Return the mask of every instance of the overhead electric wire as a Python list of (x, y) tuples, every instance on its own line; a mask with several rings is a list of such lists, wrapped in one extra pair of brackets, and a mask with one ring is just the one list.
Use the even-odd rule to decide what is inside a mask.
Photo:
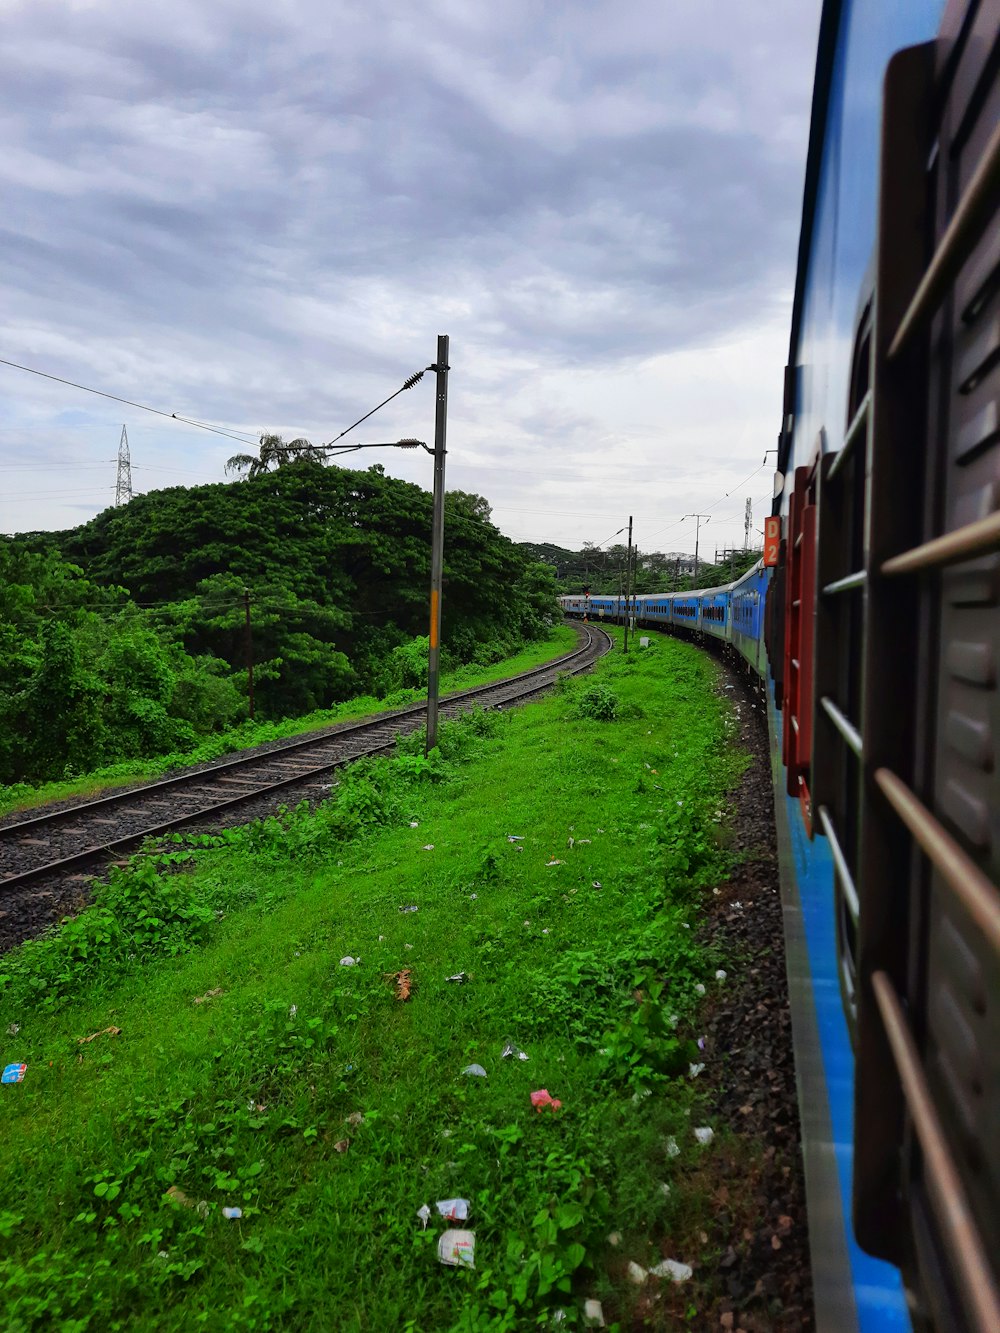
[[(422, 370), (410, 376), (397, 391), (391, 394), (383, 401), (345, 429), (337, 436), (320, 447), (324, 449), (332, 447), (348, 433), (370, 417), (400, 394), (411, 388), (423, 378), (427, 370)], [(425, 369), (433, 369), (433, 366)]]
[(258, 439), (256, 433), (241, 431), (237, 428), (225, 429), (149, 406), (105, 391), (88, 386), (0, 357), (0, 364), (129, 406), (143, 411), (227, 437), (241, 443), (254, 442)]

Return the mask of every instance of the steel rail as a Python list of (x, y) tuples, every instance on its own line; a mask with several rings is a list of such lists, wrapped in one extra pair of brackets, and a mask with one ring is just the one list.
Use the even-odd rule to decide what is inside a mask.
[[(125, 835), (0, 879), (0, 891), (24, 886), (36, 880), (65, 873), (100, 858), (119, 853), (176, 828), (210, 818), (249, 801), (313, 779), (343, 765), (391, 748), (400, 732), (387, 739), (380, 738), (377, 744), (326, 757), (321, 763), (157, 823)], [(313, 732), (310, 739), (168, 779), (0, 828), (0, 842), (12, 843), (27, 830), (32, 832), (130, 799), (140, 802), (150, 794), (171, 787), (180, 796), (185, 788), (235, 768), (263, 767), (290, 750), (317, 749), (334, 741), (353, 738), (404, 719), (415, 723), (427, 706), (417, 705), (389, 714), (384, 714), (317, 735)], [(548, 687), (557, 674), (569, 667), (570, 675), (584, 670), (611, 649), (612, 639), (599, 627), (587, 627), (588, 641), (575, 651), (519, 675), (448, 695), (441, 712), (453, 716), (468, 699), (501, 693), (501, 703), (526, 698)]]

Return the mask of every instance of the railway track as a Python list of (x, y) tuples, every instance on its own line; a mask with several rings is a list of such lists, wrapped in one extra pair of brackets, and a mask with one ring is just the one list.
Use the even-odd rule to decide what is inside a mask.
[[(44, 881), (74, 879), (88, 882), (98, 864), (119, 857), (147, 840), (185, 826), (210, 821), (217, 825), (254, 818), (272, 797), (304, 799), (328, 789), (330, 771), (364, 756), (374, 755), (391, 748), (397, 738), (423, 726), (427, 706), (418, 704), (355, 723), (345, 723), (265, 751), (236, 757), (140, 787), (44, 812), (0, 827), (0, 896)], [(611, 638), (597, 626), (583, 626), (580, 646), (573, 652), (511, 679), (449, 695), (440, 705), (440, 716), (451, 719), (472, 706), (495, 707), (522, 701), (549, 688), (559, 673), (575, 674), (588, 668), (611, 648)]]

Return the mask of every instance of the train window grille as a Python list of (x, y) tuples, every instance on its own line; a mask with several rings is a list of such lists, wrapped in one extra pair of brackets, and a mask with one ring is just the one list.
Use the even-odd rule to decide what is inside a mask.
[[(854, 1198), (855, 1228), (864, 1247), (922, 1274), (932, 1323), (984, 1333), (1000, 1328), (998, 1251), (985, 1240), (1000, 1233), (1000, 1141), (995, 1131), (1000, 1070), (1000, 840), (995, 819), (1000, 799), (997, 681), (1000, 653), (1000, 231), (996, 220), (1000, 185), (1000, 29), (995, 3), (963, 8), (953, 1), (944, 19), (962, 17), (946, 42), (897, 54), (886, 77), (869, 424), (860, 750), (864, 788), (858, 862), (859, 928)], [(923, 216), (924, 232), (903, 221)]]

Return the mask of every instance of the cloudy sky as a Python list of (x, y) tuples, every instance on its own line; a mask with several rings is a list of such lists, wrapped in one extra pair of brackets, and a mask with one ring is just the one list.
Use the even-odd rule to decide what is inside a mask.
[[(693, 551), (695, 511), (712, 514), (701, 548), (742, 543), (746, 496), (761, 527), (774, 463), (754, 473), (778, 432), (820, 0), (276, 0), (172, 0), (170, 6), (114, 0), (0, 0), (2, 83), (0, 358), (247, 436), (235, 441), (0, 365), (3, 423), (1, 532), (72, 527), (113, 503), (118, 436), (127, 424), (135, 491), (223, 479), (225, 459), (264, 430), (326, 442), (434, 359), (438, 332), (451, 335), (448, 485), (487, 496), (500, 529), (519, 541), (604, 542), (634, 514), (640, 548)], [(434, 381), (430, 375), (350, 436), (360, 442), (433, 437)], [(356, 457), (430, 487), (430, 459), (387, 450)]]

